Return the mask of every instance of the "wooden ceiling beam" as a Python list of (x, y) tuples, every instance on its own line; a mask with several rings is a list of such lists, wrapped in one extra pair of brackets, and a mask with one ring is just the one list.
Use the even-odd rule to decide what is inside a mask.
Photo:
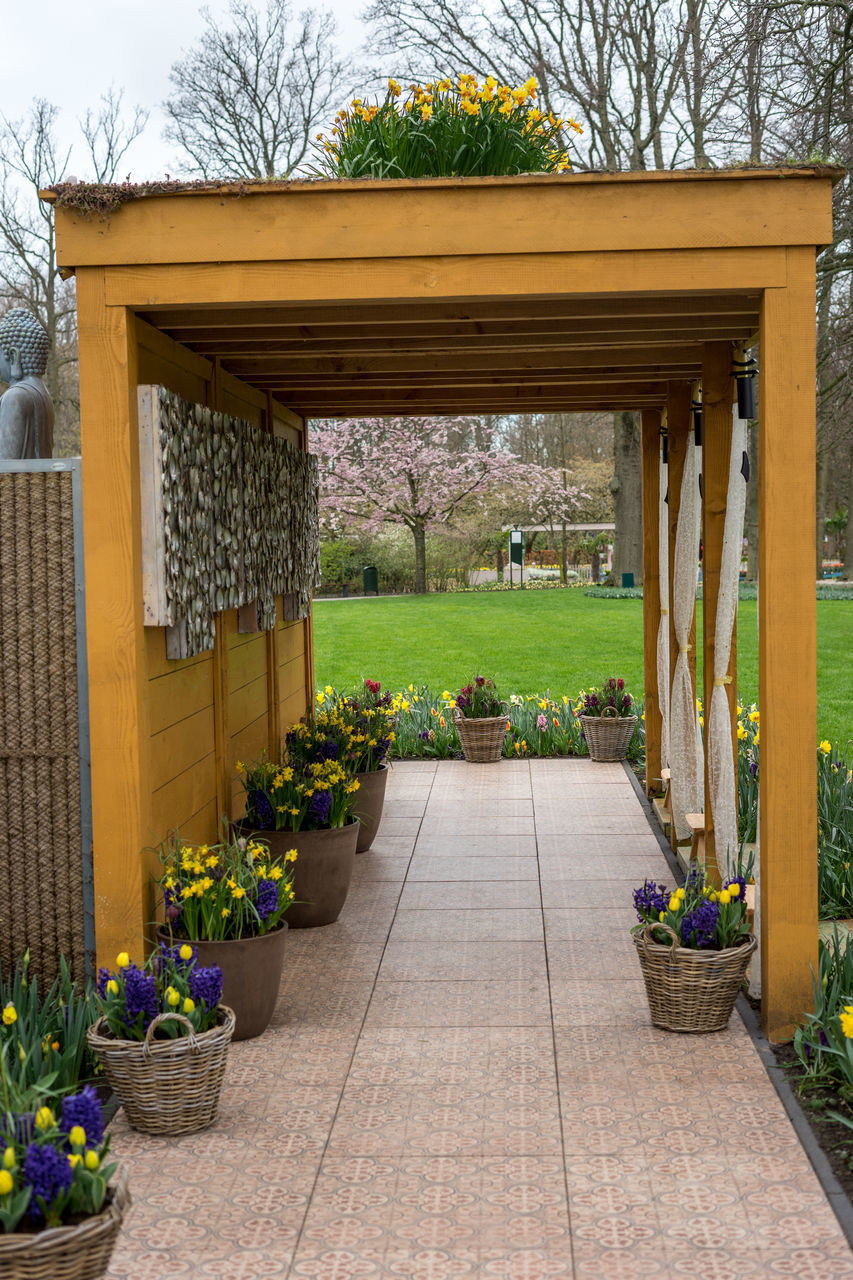
[[(427, 393), (455, 394), (456, 390), (479, 391), (490, 389), (545, 387), (569, 390), (574, 387), (602, 386), (617, 389), (624, 384), (635, 385), (638, 374), (637, 370), (614, 375), (552, 375), (540, 376), (530, 375), (525, 378), (492, 376), (479, 378), (449, 377), (442, 379), (414, 379), (374, 378), (348, 382), (331, 378), (306, 381), (257, 380), (254, 384), (258, 390), (269, 390), (285, 402), (299, 396), (318, 394), (330, 394), (338, 398), (355, 394), (416, 391)], [(684, 369), (668, 370), (641, 370), (643, 375), (654, 381), (692, 381), (698, 374), (685, 373)]]
[(271, 305), (189, 305), (184, 307), (140, 308), (139, 315), (159, 329), (204, 328), (219, 330), (247, 326), (296, 328), (315, 325), (416, 325), (422, 323), (454, 322), (467, 323), (554, 319), (583, 320), (599, 318), (723, 315), (758, 316), (760, 309), (760, 294), (754, 290), (741, 293), (670, 293), (630, 295), (568, 295), (564, 298), (521, 296), (511, 300), (487, 297), (458, 301), (415, 299), (409, 302), (340, 303), (310, 304), (284, 301)]
[(484, 400), (503, 402), (508, 409), (518, 398), (556, 400), (594, 398), (599, 401), (617, 400), (621, 402), (665, 395), (666, 382), (644, 382), (640, 383), (621, 383), (611, 387), (606, 384), (575, 384), (564, 388), (540, 384), (521, 386), (470, 388), (461, 387), (444, 390), (432, 388), (407, 388), (392, 390), (384, 393), (374, 389), (353, 390), (342, 393), (333, 389), (302, 392), (288, 400), (293, 405), (340, 403), (355, 405), (378, 402), (389, 399), (407, 406), (423, 401), (466, 405)]

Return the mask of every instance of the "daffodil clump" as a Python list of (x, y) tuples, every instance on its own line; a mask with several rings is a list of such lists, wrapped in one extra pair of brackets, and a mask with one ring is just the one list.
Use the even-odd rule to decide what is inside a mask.
[(28, 951), (9, 975), (0, 975), (0, 1048), (6, 1052), (6, 1070), (19, 1088), (32, 1088), (49, 1076), (52, 1090), (60, 1094), (74, 1089), (94, 1074), (95, 1066), (89, 1052), (86, 1035), (88, 1027), (97, 1015), (90, 990), (72, 981), (65, 959), (60, 960), (60, 974), (50, 986), (40, 991), (37, 978), (31, 974)]
[(294, 848), (281, 860), (273, 858), (267, 845), (256, 839), (237, 836), (228, 841), (213, 845), (188, 845), (175, 838), (164, 842), (160, 849), (162, 871), (156, 882), (163, 898), (165, 922), (174, 937), (191, 941), (218, 941), (265, 935), (278, 927), (285, 912), (294, 900), (293, 867), (297, 854)]
[[(219, 966), (200, 967), (196, 949), (187, 942), (174, 947), (162, 942), (142, 966), (132, 963), (127, 952), (117, 955), (114, 972), (104, 968), (99, 969), (97, 988), (101, 1013), (115, 1039), (144, 1041), (152, 1020), (163, 1014), (180, 1014), (198, 1034), (218, 1024), (223, 978)], [(178, 1038), (188, 1034), (186, 1022), (170, 1019), (158, 1025), (154, 1034), (158, 1039)]]
[(382, 692), (380, 683), (367, 678), (360, 693), (351, 695), (339, 692), (329, 685), (317, 693), (313, 727), (319, 734), (323, 734), (324, 749), (330, 741), (336, 743), (339, 753), (338, 759), (354, 774), (376, 771), (384, 764), (396, 736), (395, 732), (397, 715), (392, 706), (391, 692)]
[(287, 733), (282, 759), (277, 762), (269, 760), (264, 753), (257, 761), (248, 764), (238, 761), (237, 768), (242, 777), (246, 795), (246, 814), (241, 824), (243, 828), (262, 832), (266, 830), (297, 831), (342, 827), (348, 820), (360, 785), (348, 760), (354, 753), (354, 729), (337, 712), (331, 710), (316, 722), (298, 724)]
[(2, 1113), (0, 1117), (0, 1232), (37, 1231), (101, 1212), (117, 1165), (108, 1161), (109, 1138), (105, 1136), (101, 1102), (91, 1085), (76, 1094), (57, 1097), (46, 1078), (38, 1089), (23, 1090), (8, 1078), (5, 1050), (2, 1063)]
[(633, 932), (638, 934), (650, 926), (652, 940), (663, 945), (671, 945), (673, 933), (682, 947), (699, 950), (722, 950), (742, 945), (750, 936), (745, 897), (746, 883), (742, 875), (728, 879), (719, 890), (705, 883), (704, 868), (692, 867), (684, 886), (670, 891), (664, 886), (646, 880), (642, 887), (634, 891), (634, 904), (640, 924), (634, 927)]
[(810, 1083), (836, 1089), (838, 1096), (833, 1100), (837, 1108), (833, 1118), (853, 1129), (853, 939), (846, 929), (836, 930), (830, 938), (819, 939), (818, 970), (813, 979), (815, 1009), (795, 1032), (794, 1047), (806, 1076), (803, 1085)]
[(356, 98), (337, 114), (329, 135), (318, 134), (319, 172), (340, 178), (414, 178), (428, 176), (478, 176), (567, 171), (570, 167), (567, 143), (570, 133), (583, 131), (573, 119), (562, 119), (541, 106), (535, 77), (515, 88), (501, 84), (490, 75), (481, 83), (476, 76), (467, 74), (421, 85), (411, 84), (407, 95), (394, 79), (389, 80), (384, 101), (371, 104)]

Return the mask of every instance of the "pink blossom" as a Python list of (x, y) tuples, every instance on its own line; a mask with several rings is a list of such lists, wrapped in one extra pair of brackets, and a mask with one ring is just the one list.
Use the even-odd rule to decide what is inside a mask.
[(537, 725), (540, 730), (545, 730), (547, 727), (547, 720), (546, 716), (542, 713), (540, 713), (537, 719)]

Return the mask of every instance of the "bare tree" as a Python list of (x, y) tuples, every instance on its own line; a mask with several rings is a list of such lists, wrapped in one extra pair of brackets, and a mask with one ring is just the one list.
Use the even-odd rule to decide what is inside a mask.
[(170, 77), (175, 93), (163, 105), (169, 120), (164, 136), (179, 147), (196, 172), (205, 178), (270, 178), (287, 176), (307, 159), (313, 130), (339, 105), (345, 92), (344, 69), (336, 51), (334, 18), (329, 12), (307, 10), (295, 16), (287, 0), (269, 0), (261, 13), (250, 0), (231, 0), (226, 19), (220, 24), (208, 9), (201, 10), (206, 27), (197, 45), (173, 66)]
[[(69, 453), (79, 449), (79, 401), (77, 387), (76, 311), (73, 281), (62, 281), (57, 264), (53, 207), (38, 199), (38, 191), (65, 180), (72, 150), (60, 148), (56, 134), (58, 108), (43, 99), (35, 99), (27, 117), (13, 121), (0, 117), (0, 307), (24, 306), (38, 316), (48, 333), (50, 342), (45, 381), (56, 406), (56, 452)], [(112, 181), (128, 147), (144, 127), (148, 114), (138, 108), (129, 124), (122, 121), (122, 92), (111, 89), (103, 97), (96, 113), (89, 111), (81, 124), (88, 160), (97, 181)]]

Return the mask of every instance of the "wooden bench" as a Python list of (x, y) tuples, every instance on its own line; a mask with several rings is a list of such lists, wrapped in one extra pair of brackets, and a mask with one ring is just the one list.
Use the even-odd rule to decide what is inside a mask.
[(685, 821), (691, 832), (691, 844), (689, 856), (690, 863), (698, 862), (703, 868), (705, 864), (705, 822), (704, 813), (686, 813)]

